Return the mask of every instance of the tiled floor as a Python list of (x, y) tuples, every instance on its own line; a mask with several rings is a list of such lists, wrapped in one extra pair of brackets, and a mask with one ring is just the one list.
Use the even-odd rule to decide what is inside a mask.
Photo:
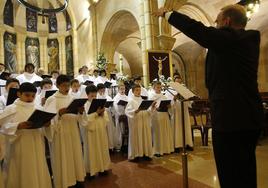
[[(159, 158), (155, 158), (150, 162), (143, 161), (136, 163), (128, 162), (125, 155), (124, 157), (120, 152), (111, 156), (113, 162), (111, 167), (112, 169), (107, 177), (98, 177), (86, 183), (88, 188), (161, 188), (177, 188), (182, 187), (182, 171), (181, 154), (172, 154)], [(189, 181), (189, 188), (203, 188), (212, 187), (219, 188), (216, 172), (215, 164), (211, 146), (206, 147), (196, 146), (194, 152), (189, 152), (188, 159)], [(268, 139), (266, 139), (261, 141), (257, 149), (258, 177), (258, 188), (268, 188)]]

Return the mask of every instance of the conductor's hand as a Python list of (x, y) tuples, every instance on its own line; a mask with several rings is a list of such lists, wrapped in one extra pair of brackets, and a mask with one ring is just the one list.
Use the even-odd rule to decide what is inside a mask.
[(99, 107), (96, 112), (99, 116), (103, 116), (104, 114), (105, 108), (103, 107)]
[(61, 116), (67, 113), (68, 112), (67, 108), (63, 108), (61, 109), (60, 109), (58, 113), (59, 113), (59, 116)]
[(18, 128), (19, 129), (28, 129), (32, 127), (33, 123), (28, 121), (23, 122), (19, 123)]
[(157, 17), (164, 17), (166, 12), (172, 11), (170, 10), (165, 7), (162, 7), (160, 8), (155, 12), (153, 12), (153, 15)]
[(85, 110), (84, 106), (80, 107), (78, 109), (79, 114), (83, 114), (83, 113)]

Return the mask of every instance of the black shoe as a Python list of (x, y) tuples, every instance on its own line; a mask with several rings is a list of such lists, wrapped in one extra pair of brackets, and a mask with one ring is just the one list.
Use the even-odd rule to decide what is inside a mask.
[(187, 152), (188, 151), (194, 151), (194, 148), (188, 145), (186, 147)]
[(180, 153), (180, 148), (175, 148), (175, 153)]
[(152, 158), (148, 157), (149, 156), (145, 156), (142, 158), (146, 161), (152, 161)]
[(106, 176), (110, 173), (108, 172), (110, 171), (106, 170), (102, 172), (99, 172), (99, 176)]
[(89, 181), (95, 178), (95, 175), (91, 175), (90, 173), (87, 173), (85, 179), (85, 181)]
[(78, 188), (84, 188), (84, 182), (77, 182), (75, 186), (73, 187)]
[(140, 157), (135, 157), (137, 158), (131, 159), (130, 158), (129, 162), (139, 162), (140, 161)]
[(159, 154), (155, 154), (156, 157), (161, 157), (161, 155)]

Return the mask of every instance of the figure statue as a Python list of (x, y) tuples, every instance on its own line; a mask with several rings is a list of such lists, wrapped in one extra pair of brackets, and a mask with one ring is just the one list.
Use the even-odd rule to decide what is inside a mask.
[(163, 60), (160, 56), (158, 59), (153, 56), (153, 59), (158, 62), (158, 73), (159, 79), (162, 74), (163, 76), (162, 71), (162, 67), (163, 69), (162, 62), (166, 60), (168, 56), (164, 57)]
[(27, 63), (32, 63), (35, 67), (37, 70), (39, 67), (39, 50), (37, 46), (35, 44), (33, 38), (30, 42), (30, 43), (26, 50), (27, 59)]
[(9, 72), (12, 73), (16, 72), (16, 66), (17, 62), (16, 55), (16, 46), (13, 42), (12, 39), (13, 39), (12, 35), (8, 34), (6, 39), (5, 42), (6, 59), (6, 67)]
[(51, 41), (51, 44), (48, 50), (48, 56), (50, 57), (48, 65), (48, 72), (51, 73), (51, 72), (59, 69), (58, 64), (58, 48), (56, 46), (54, 41)]

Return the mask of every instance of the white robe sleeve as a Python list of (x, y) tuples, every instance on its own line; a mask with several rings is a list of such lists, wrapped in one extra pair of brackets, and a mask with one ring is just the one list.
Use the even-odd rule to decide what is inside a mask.
[(125, 111), (126, 115), (130, 118), (134, 118), (136, 109), (135, 108), (133, 104), (134, 103), (130, 101), (127, 105)]

